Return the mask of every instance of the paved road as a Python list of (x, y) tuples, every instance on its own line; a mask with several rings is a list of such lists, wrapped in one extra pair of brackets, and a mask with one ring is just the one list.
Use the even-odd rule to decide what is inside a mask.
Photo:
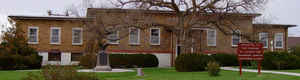
[[(273, 71), (265, 70), (261, 70), (262, 73), (267, 73), (278, 74), (287, 75), (296, 76), (300, 76), (300, 73), (284, 72)], [(238, 71), (240, 70), (238, 68), (228, 67), (221, 67), (221, 69), (225, 70)], [(242, 69), (243, 72), (259, 72), (257, 70), (253, 69)]]

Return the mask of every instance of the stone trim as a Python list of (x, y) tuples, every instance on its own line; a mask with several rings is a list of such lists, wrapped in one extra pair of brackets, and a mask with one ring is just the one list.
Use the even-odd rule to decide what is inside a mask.
[(165, 54), (170, 54), (173, 52), (171, 51), (162, 51), (148, 50), (107, 50), (108, 52), (117, 53), (152, 53)]

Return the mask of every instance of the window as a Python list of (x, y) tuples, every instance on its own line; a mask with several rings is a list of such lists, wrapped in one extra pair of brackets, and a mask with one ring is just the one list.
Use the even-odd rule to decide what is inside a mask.
[(61, 61), (61, 52), (49, 52), (48, 55), (48, 61)]
[(208, 30), (207, 31), (207, 45), (210, 46), (216, 46), (216, 30), (212, 30), (210, 29)]
[(82, 28), (73, 28), (72, 31), (72, 44), (75, 45), (81, 45), (82, 43)]
[(259, 33), (259, 40), (262, 44), (263, 42), (264, 48), (268, 48), (268, 33), (266, 32), (263, 32)]
[(82, 56), (82, 53), (72, 53), (71, 56), (71, 61), (79, 61), (81, 56)]
[(151, 28), (150, 31), (150, 41), (151, 45), (160, 45), (160, 29), (158, 28)]
[(118, 41), (119, 37), (119, 31), (116, 31), (112, 32), (110, 35), (109, 33), (107, 40), (108, 38), (108, 43), (113, 44), (119, 44), (119, 39)]
[(130, 28), (129, 31), (129, 44), (139, 44), (140, 42), (140, 29), (132, 28)]
[(275, 33), (275, 45), (274, 43), (275, 47), (276, 48), (283, 48), (283, 33)]
[(238, 46), (238, 42), (239, 44), (241, 40), (241, 35), (240, 37), (241, 33), (239, 30), (235, 30), (234, 32), (233, 30), (232, 41), (232, 46)]
[(28, 43), (31, 44), (38, 44), (38, 27), (29, 27), (28, 30)]
[(57, 27), (51, 27), (50, 38), (50, 44), (60, 44), (61, 30), (61, 28)]

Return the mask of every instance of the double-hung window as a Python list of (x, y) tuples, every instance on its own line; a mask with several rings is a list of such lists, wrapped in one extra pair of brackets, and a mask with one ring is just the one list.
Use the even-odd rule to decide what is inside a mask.
[(72, 31), (72, 44), (75, 45), (81, 45), (82, 43), (82, 28), (73, 28)]
[(59, 27), (51, 27), (50, 38), (50, 44), (60, 44), (61, 38), (61, 28)]
[(48, 55), (48, 61), (61, 61), (61, 52), (49, 52)]
[(28, 44), (38, 44), (38, 29), (40, 28), (36, 27), (29, 27), (28, 30)]
[(275, 33), (275, 43), (274, 41), (275, 48), (283, 48), (283, 42), (284, 44), (283, 39), (283, 33)]
[(134, 28), (130, 28), (129, 31), (129, 44), (137, 45), (140, 44), (140, 29)]
[(238, 44), (239, 44), (241, 40), (241, 35), (240, 37), (241, 33), (239, 30), (235, 30), (234, 32), (233, 30), (232, 41), (232, 46), (238, 46)]
[(160, 28), (151, 28), (150, 31), (150, 44), (153, 45), (160, 45)]
[(216, 46), (216, 30), (212, 29), (208, 29), (207, 32), (207, 46)]
[(84, 54), (80, 53), (71, 53), (71, 61), (80, 61), (80, 57)]
[(110, 33), (107, 37), (108, 43), (111, 44), (119, 44), (119, 31), (114, 31)]
[(266, 32), (263, 32), (259, 33), (259, 41), (263, 44), (264, 48), (268, 48), (268, 33)]

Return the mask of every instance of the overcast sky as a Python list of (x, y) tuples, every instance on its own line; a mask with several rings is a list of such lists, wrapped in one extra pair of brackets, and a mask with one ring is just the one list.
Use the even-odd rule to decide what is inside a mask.
[[(46, 15), (47, 10), (51, 10), (62, 11), (67, 7), (73, 4), (78, 4), (82, 0), (0, 0), (0, 23), (3, 23), (6, 15)], [(273, 19), (271, 20), (273, 23), (280, 24), (291, 24), (300, 25), (300, 0), (269, 0), (269, 4), (268, 2), (266, 9), (261, 13), (268, 16), (265, 16), (269, 19)], [(299, 36), (300, 38), (300, 26), (298, 27), (289, 29), (289, 35), (292, 36)], [(100, 1), (108, 1), (106, 0), (97, 0)], [(104, 4), (108, 4), (110, 3), (106, 3)]]

